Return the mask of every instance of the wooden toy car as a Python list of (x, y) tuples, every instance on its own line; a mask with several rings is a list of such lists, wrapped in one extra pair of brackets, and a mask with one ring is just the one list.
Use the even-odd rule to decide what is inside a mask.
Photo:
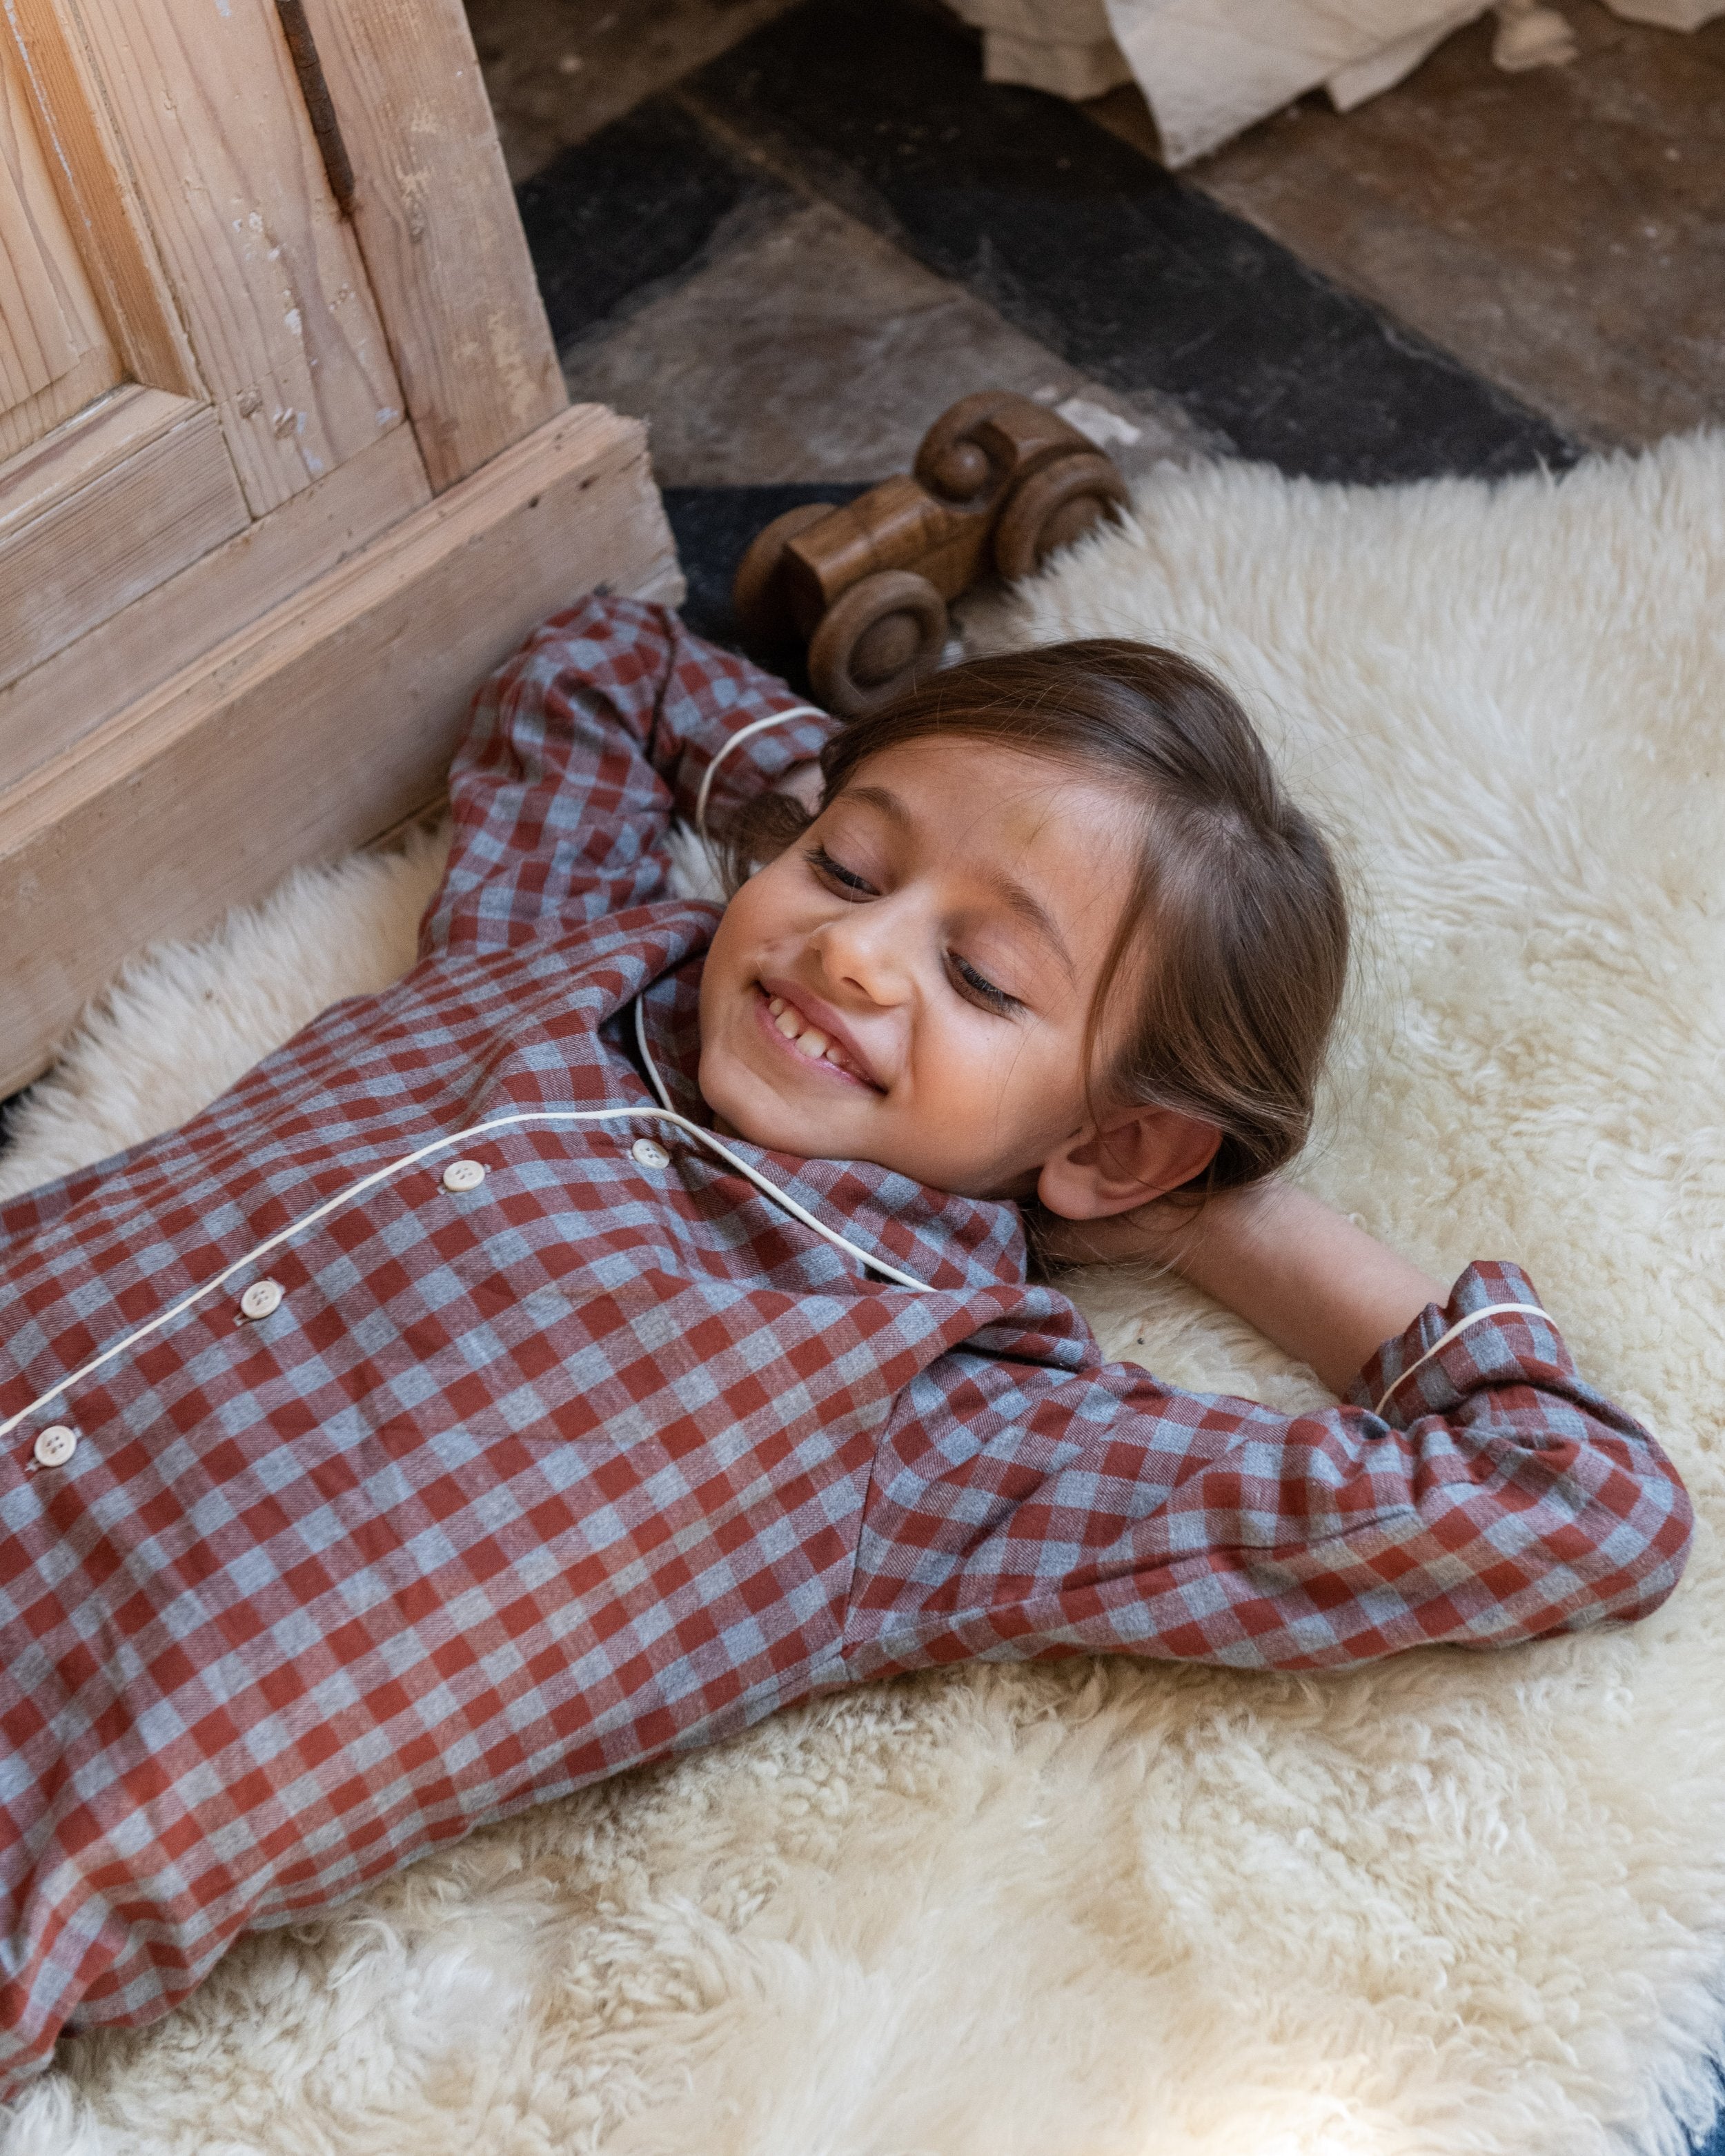
[(749, 545), (733, 581), (733, 608), (747, 646), (763, 660), (782, 655), (798, 639), (808, 639), (808, 671), (814, 695), (827, 709), (850, 717), (878, 708), (938, 665), (947, 636), (947, 603), (993, 569), (1009, 580), (1032, 572), (1048, 554), (1075, 540), (1127, 501), (1127, 487), (1109, 457), (1055, 412), (1017, 393), (990, 389), (965, 398), (941, 415), (922, 440), (912, 475), (893, 476), (844, 506), (806, 503), (773, 520)]

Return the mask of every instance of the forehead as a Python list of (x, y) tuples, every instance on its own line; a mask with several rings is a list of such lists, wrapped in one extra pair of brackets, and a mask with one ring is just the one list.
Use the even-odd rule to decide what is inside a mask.
[(920, 739), (884, 750), (860, 765), (845, 789), (924, 839), (958, 857), (999, 853), (1056, 873), (1068, 858), (1115, 856), (1122, 866), (1135, 850), (1142, 828), (1142, 814), (1123, 787), (1071, 762), (986, 741), (955, 737)]

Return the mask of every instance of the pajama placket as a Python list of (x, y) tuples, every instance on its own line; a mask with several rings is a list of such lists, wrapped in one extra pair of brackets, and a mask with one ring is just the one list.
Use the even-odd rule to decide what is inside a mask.
[(455, 844), (412, 972), (382, 994), (335, 1006), (183, 1129), (16, 1200), (0, 1216), (0, 2089), (16, 2092), (65, 2027), (147, 2021), (187, 1993), (242, 1929), (302, 1917), (473, 1827), (856, 1680), (952, 1661), (1114, 1651), (1255, 1669), (1335, 1669), (1434, 1640), (1481, 1647), (1642, 1614), (1676, 1584), (1690, 1534), (1687, 1499), (1654, 1440), (1584, 1382), (1529, 1283), (1512, 1265), (1478, 1265), (1364, 1373), (1349, 1403), (1295, 1418), (1106, 1363), (1070, 1301), (1028, 1277), (1017, 1209), (932, 1190), (870, 1164), (799, 1159), (711, 1135), (696, 1086), (699, 977), (717, 910), (670, 895), (669, 829), (706, 794), (715, 819), (819, 748), (827, 725), (759, 670), (691, 639), (659, 608), (590, 599), (545, 626), (481, 693), (452, 775)]

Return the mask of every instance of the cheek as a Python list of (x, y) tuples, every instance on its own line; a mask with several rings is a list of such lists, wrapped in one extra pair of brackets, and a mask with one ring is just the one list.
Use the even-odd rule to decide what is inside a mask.
[(1017, 1144), (1054, 1130), (1064, 1135), (1072, 1122), (1080, 1096), (1075, 1080), (1076, 1055), (1065, 1043), (1040, 1029), (1008, 1029), (984, 1016), (972, 1019), (948, 1011), (943, 1023), (931, 1027), (927, 1036), (927, 1099), (939, 1099), (944, 1120), (962, 1118), (989, 1145)]
[(701, 994), (701, 1022), (705, 1029), (719, 1023), (722, 1010), (736, 1021), (742, 1010), (733, 999), (761, 972), (786, 963), (789, 947), (803, 941), (818, 925), (799, 878), (779, 874), (771, 866), (760, 871), (731, 899), (715, 931), (704, 971)]
[(727, 975), (747, 964), (750, 949), (760, 947), (773, 909), (762, 904), (758, 876), (731, 899), (714, 933), (707, 964), (708, 975)]
[(792, 868), (780, 862), (763, 869), (742, 886), (729, 903), (715, 941), (716, 951), (722, 937), (727, 947), (737, 947), (770, 942), (804, 925), (804, 918), (810, 911), (803, 879)]

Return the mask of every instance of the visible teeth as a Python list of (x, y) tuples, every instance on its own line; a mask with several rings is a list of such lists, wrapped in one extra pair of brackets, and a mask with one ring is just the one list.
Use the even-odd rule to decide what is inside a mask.
[(809, 1024), (801, 1013), (777, 995), (768, 998), (768, 1013), (778, 1031), (812, 1060), (824, 1060), (837, 1068), (854, 1075), (861, 1075), (855, 1064), (823, 1030)]

